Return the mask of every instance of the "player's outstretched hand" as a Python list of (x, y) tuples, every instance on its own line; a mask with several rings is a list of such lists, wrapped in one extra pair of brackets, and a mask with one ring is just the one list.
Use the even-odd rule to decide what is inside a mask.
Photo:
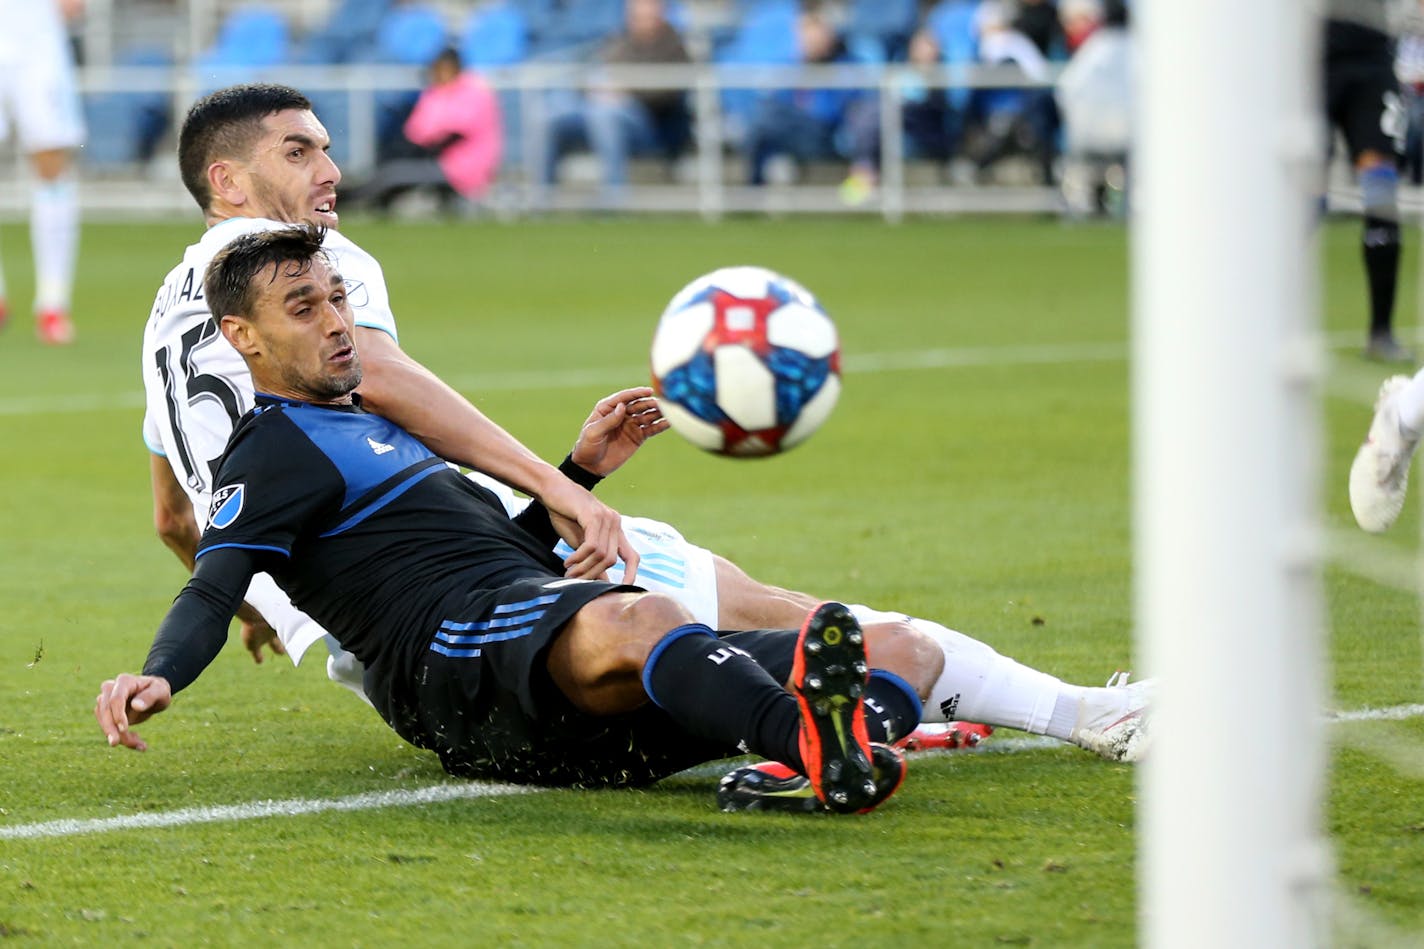
[(241, 624), (241, 636), (244, 646), (251, 655), (255, 663), (260, 664), (264, 661), (263, 651), (264, 647), (270, 649), (273, 655), (285, 655), (286, 651), (275, 630), (259, 615), (252, 619), (243, 619), (240, 614)]
[(624, 563), (624, 583), (634, 583), (640, 557), (622, 530), (621, 517), (616, 511), (599, 501), (589, 492), (561, 476), (561, 483), (538, 497), (548, 510), (555, 530), (575, 550), (564, 561), (566, 576), (572, 578), (591, 579), (600, 578), (621, 558)]
[(616, 392), (600, 400), (584, 423), (571, 454), (572, 460), (582, 468), (601, 477), (606, 477), (622, 465), (650, 438), (668, 429), (670, 423), (663, 415), (650, 387), (635, 387)]
[(146, 750), (147, 744), (130, 728), (171, 705), (172, 695), (167, 679), (155, 676), (122, 674), (104, 682), (96, 699), (95, 716), (111, 747), (119, 744), (137, 751)]

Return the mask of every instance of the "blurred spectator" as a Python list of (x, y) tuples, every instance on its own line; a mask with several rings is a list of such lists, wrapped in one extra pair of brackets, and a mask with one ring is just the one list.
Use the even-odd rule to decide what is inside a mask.
[(1046, 59), (1064, 59), (1067, 53), (1065, 38), (1055, 0), (1020, 0), (1012, 22), (1013, 28), (1029, 38)]
[[(791, 92), (775, 92), (761, 98), (754, 108), (746, 135), (750, 184), (765, 185), (768, 161), (775, 155), (788, 155), (802, 163), (836, 155), (836, 137), (851, 102), (860, 95), (854, 90), (836, 89), (805, 89)], [(800, 61), (810, 66), (851, 61), (846, 43), (819, 11), (812, 9), (801, 14), (796, 22)]]
[[(65, 13), (77, 14), (81, 5), (54, 3), (47, 0), (0, 0), (0, 143), (6, 142), (11, 126), (34, 175), (30, 193), (30, 233), (34, 270), (34, 311), (36, 331), (43, 343), (67, 344), (75, 337), (70, 310), (78, 248), (80, 210), (74, 152), (84, 144), (86, 134), (76, 82), (71, 44), (62, 19)], [(0, 329), (4, 326), (8, 313), (3, 274), (0, 270)]]
[[(981, 173), (1007, 155), (1018, 153), (1032, 156), (1037, 162), (1042, 179), (1051, 182), (1057, 121), (1057, 115), (1051, 88), (982, 88), (973, 95), (971, 108), (972, 118), (977, 133), (969, 149), (976, 168)], [(1013, 28), (1003, 6), (994, 0), (984, 0), (975, 13), (979, 63), (991, 66), (1012, 66), (1028, 80), (1042, 82), (1050, 78), (1047, 60), (1029, 38)]]
[[(899, 90), (906, 159), (932, 159), (942, 163), (948, 161), (953, 147), (954, 116), (944, 89), (929, 85), (942, 61), (940, 46), (929, 28), (922, 28), (910, 38), (907, 58), (916, 71), (904, 74)], [(881, 110), (879, 96), (867, 96), (853, 102), (847, 117), (852, 162), (851, 173), (841, 187), (841, 199), (849, 205), (859, 205), (869, 198), (878, 183), (881, 157)]]
[(1062, 27), (1067, 52), (1071, 56), (1103, 21), (1104, 13), (1102, 0), (1059, 0), (1059, 16)]
[(1125, 6), (1115, 0), (1109, 3), (1104, 22), (1080, 46), (1059, 77), (1057, 94), (1065, 125), (1065, 157), (1062, 186), (1069, 214), (1121, 214), (1125, 209), (1126, 179), (1131, 132), (1133, 51)]
[(384, 211), (402, 193), (421, 187), (435, 188), (447, 208), (457, 194), (473, 201), (483, 198), (497, 175), (503, 148), (500, 112), (496, 96), (490, 86), (475, 72), (463, 69), (459, 53), (452, 48), (440, 52), (429, 69), (429, 80), (403, 127), (406, 155), (381, 165), (372, 179), (347, 197), (350, 201), (367, 202)]
[[(586, 142), (600, 159), (604, 184), (604, 201), (610, 206), (621, 205), (627, 187), (629, 157), (654, 154), (671, 163), (689, 142), (691, 125), (685, 89), (624, 89), (603, 78), (594, 81), (583, 95), (554, 96), (542, 139), (542, 183), (547, 186), (555, 183), (559, 160), (565, 153)], [(691, 60), (679, 32), (668, 21), (664, 0), (627, 0), (624, 32), (605, 44), (599, 59), (606, 65), (686, 64)]]
[(1424, 0), (1417, 0), (1400, 10), (1398, 21), (1395, 25), (1398, 38), (1394, 68), (1405, 101), (1408, 119), (1402, 169), (1416, 186), (1424, 182)]

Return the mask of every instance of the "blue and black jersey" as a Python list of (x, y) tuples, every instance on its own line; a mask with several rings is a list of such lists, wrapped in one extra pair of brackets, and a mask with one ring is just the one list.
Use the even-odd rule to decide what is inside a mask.
[[(208, 560), (227, 561), (269, 572), (297, 606), (328, 630), (367, 667), (367, 692), (382, 713), (391, 708), (391, 691), (410, 681), (436, 630), (468, 612), (472, 592), (501, 589), (521, 579), (561, 579), (564, 567), (550, 549), (553, 539), (543, 508), (532, 511), (529, 530), (511, 520), (494, 494), (468, 480), (401, 428), (354, 405), (331, 406), (282, 401), (259, 395), (254, 409), (241, 419), (217, 468), (209, 525), (199, 544), (194, 584), (209, 578), (209, 597), (216, 611), (236, 605), (222, 575), (203, 570)], [(175, 691), (197, 674), (175, 649), (164, 650), (162, 630), (145, 671), (175, 679)], [(221, 619), (225, 630), (231, 610)]]

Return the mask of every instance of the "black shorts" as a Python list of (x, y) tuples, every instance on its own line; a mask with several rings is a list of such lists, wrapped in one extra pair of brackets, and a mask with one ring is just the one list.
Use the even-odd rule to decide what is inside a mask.
[(1393, 44), (1387, 36), (1360, 26), (1330, 21), (1327, 37), (1327, 57), (1325, 63), (1325, 92), (1326, 113), (1331, 127), (1341, 130), (1353, 163), (1364, 151), (1375, 151), (1387, 156), (1398, 155), (1407, 117), (1393, 70)]
[[(548, 648), (564, 624), (588, 602), (608, 593), (638, 588), (599, 582), (561, 583), (551, 590), (547, 579), (520, 582), (477, 604), (479, 618), (464, 620), (479, 632), (444, 628), (418, 670), (405, 730), (392, 718), (392, 725), (411, 742), (437, 753), (447, 773), (461, 777), (565, 787), (607, 787), (644, 786), (699, 763), (742, 754), (742, 749), (691, 736), (654, 704), (620, 716), (593, 716), (576, 709), (555, 686), (545, 667)], [(789, 675), (796, 634), (789, 631), (734, 633), (731, 638), (782, 680)]]

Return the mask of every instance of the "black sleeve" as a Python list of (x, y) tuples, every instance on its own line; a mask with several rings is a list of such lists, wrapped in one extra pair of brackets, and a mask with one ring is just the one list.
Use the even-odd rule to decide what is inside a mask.
[[(557, 545), (560, 538), (551, 521), (547, 509), (535, 498), (527, 507), (512, 519), (518, 526), (537, 539), (541, 545), (551, 548)], [(558, 470), (576, 484), (590, 491), (601, 481), (602, 477), (586, 470), (574, 462), (570, 454), (558, 465)]]
[(241, 548), (223, 548), (210, 551), (198, 559), (194, 575), (177, 597), (159, 627), (143, 669), (145, 675), (160, 676), (168, 680), (172, 692), (177, 693), (193, 681), (217, 655), (226, 641), (229, 624), (245, 593), (250, 580), (259, 569), (257, 552)]

